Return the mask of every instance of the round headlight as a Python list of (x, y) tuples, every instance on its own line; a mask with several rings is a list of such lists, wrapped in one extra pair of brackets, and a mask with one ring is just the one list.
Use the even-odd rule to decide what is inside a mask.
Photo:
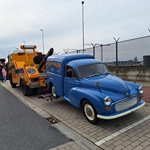
[(27, 71), (29, 74), (33, 74), (37, 71), (33, 68), (28, 68)]
[(110, 105), (112, 101), (110, 97), (108, 95), (106, 98), (105, 96), (104, 103), (107, 107), (108, 106)]
[(140, 86), (139, 89), (138, 89), (140, 94), (143, 94), (144, 90), (143, 91), (143, 86)]

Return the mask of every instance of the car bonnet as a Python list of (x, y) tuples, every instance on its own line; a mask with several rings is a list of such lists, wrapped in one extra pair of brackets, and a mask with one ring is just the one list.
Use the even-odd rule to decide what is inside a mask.
[(110, 95), (114, 95), (116, 93), (122, 95), (122, 97), (123, 97), (127, 96), (131, 94), (131, 90), (130, 92), (131, 87), (129, 86), (128, 85), (126, 82), (119, 78), (113, 75), (109, 74), (104, 74), (106, 75), (102, 75), (89, 78), (83, 79), (81, 82), (81, 86), (83, 86), (89, 88), (97, 88), (95, 89), (99, 88), (102, 93), (108, 93), (106, 94), (110, 93)]

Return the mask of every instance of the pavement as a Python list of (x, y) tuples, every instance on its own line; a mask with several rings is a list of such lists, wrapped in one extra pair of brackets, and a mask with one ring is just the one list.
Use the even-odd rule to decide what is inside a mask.
[(8, 80), (6, 83), (1, 83), (4, 87), (12, 93), (30, 108), (36, 112), (42, 117), (49, 120), (50, 123), (62, 133), (71, 139), (72, 141), (54, 148), (48, 150), (149, 150), (150, 148), (150, 87), (144, 87), (144, 93), (143, 98), (147, 104), (140, 109), (130, 114), (120, 118), (112, 120), (100, 120), (99, 124), (95, 125), (89, 123), (85, 118), (81, 110), (73, 106), (64, 100), (60, 98), (56, 100), (51, 101), (47, 101), (38, 97), (38, 95), (29, 96), (27, 97), (23, 96), (19, 87), (15, 88), (11, 88)]

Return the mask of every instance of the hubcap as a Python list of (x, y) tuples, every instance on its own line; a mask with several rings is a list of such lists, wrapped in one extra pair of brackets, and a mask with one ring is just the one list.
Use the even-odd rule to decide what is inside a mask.
[(93, 107), (89, 104), (85, 104), (84, 109), (85, 114), (88, 119), (92, 121), (93, 120), (95, 119), (95, 113)]
[(52, 94), (55, 98), (56, 97), (55, 88), (53, 85), (52, 90)]
[(87, 106), (86, 111), (88, 116), (92, 116), (92, 112), (90, 108), (88, 107)]

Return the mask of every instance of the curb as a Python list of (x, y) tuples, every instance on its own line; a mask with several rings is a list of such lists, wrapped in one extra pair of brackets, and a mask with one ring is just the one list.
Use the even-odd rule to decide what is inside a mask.
[(145, 103), (145, 107), (150, 107), (150, 103), (146, 102)]

